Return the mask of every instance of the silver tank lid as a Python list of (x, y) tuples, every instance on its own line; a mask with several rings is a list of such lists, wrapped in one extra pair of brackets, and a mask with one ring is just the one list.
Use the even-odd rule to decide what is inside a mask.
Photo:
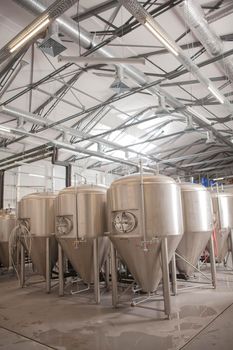
[(183, 182), (179, 184), (181, 188), (182, 191), (206, 191), (207, 193), (207, 190), (203, 185), (194, 183), (187, 182)]
[(20, 200), (31, 199), (53, 199), (57, 197), (57, 194), (53, 192), (35, 192), (37, 193), (32, 193), (27, 195), (21, 198), (23, 199)]
[(93, 193), (91, 192), (98, 193), (96, 192), (106, 193), (107, 191), (107, 187), (104, 185), (96, 185), (88, 184), (85, 184), (77, 186), (72, 186), (65, 188), (60, 191), (59, 190), (59, 195), (63, 194), (67, 194), (69, 193), (73, 194), (78, 193)]
[[(158, 174), (160, 175), (154, 175), (146, 173), (143, 173), (143, 182), (145, 183), (149, 183), (168, 184), (176, 184), (175, 180), (170, 177), (164, 175)], [(141, 179), (141, 174), (137, 173), (134, 173), (136, 174), (125, 176), (123, 177), (114, 181), (111, 186), (113, 186), (121, 184), (121, 185), (126, 184), (130, 184), (139, 183)]]

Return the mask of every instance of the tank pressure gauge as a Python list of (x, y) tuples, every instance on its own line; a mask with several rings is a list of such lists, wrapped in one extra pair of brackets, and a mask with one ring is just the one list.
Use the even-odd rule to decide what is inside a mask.
[(113, 225), (115, 228), (117, 232), (124, 233), (128, 233), (132, 231), (136, 228), (137, 224), (137, 220), (134, 214), (131, 213), (127, 211), (123, 211), (118, 213), (117, 213), (113, 219)]
[(56, 225), (57, 229), (57, 233), (61, 235), (65, 235), (70, 233), (72, 229), (73, 225), (72, 226), (72, 222), (69, 218), (61, 216), (59, 217), (57, 217), (57, 221)]

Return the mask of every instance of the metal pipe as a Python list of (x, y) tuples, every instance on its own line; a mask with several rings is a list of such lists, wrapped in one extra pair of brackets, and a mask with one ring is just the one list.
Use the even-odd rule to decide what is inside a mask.
[(214, 56), (222, 55), (222, 59), (218, 63), (220, 66), (220, 68), (229, 79), (233, 82), (233, 63), (231, 58), (225, 58), (224, 53), (224, 46), (222, 41), (220, 38), (209, 25), (207, 21), (204, 16), (204, 13), (201, 7), (197, 1), (190, 0), (186, 0), (180, 5), (182, 18), (185, 18), (186, 22), (189, 26), (197, 38), (202, 44), (210, 55), (216, 57)]
[(51, 291), (51, 265), (50, 248), (50, 237), (46, 237), (46, 293), (50, 293)]
[(210, 260), (211, 270), (212, 284), (215, 289), (216, 287), (216, 269), (215, 254), (214, 250), (213, 233), (210, 238), (209, 245), (210, 248), (209, 249)]
[(168, 317), (170, 320), (171, 314), (171, 303), (170, 290), (169, 271), (168, 251), (167, 241), (167, 237), (162, 237), (161, 242), (161, 255), (162, 269), (163, 289), (164, 305), (165, 313)]
[(99, 265), (98, 248), (98, 238), (94, 238), (96, 239), (93, 239), (93, 261), (94, 279), (94, 289), (96, 305), (100, 303), (100, 289), (99, 272)]
[(170, 263), (171, 269), (172, 285), (172, 291), (174, 295), (177, 295), (177, 284), (176, 269), (176, 265), (175, 252), (172, 256), (172, 259)]
[(231, 251), (232, 265), (232, 270), (233, 268), (233, 228), (231, 228), (230, 233), (230, 247)]
[[(29, 42), (33, 42), (37, 39), (38, 35), (41, 31), (46, 29), (49, 23), (50, 24), (58, 17), (67, 10), (75, 4), (79, 0), (57, 0), (51, 4), (47, 9), (41, 11), (42, 13), (27, 26), (18, 34), (5, 45), (0, 51), (0, 63), (2, 63), (16, 51)], [(14, 0), (16, 3), (21, 4), (21, 0)]]
[(112, 290), (112, 304), (114, 308), (116, 308), (118, 303), (118, 295), (117, 278), (117, 268), (116, 255), (116, 251), (114, 246), (112, 242), (110, 243), (111, 255), (111, 272)]
[(21, 241), (20, 244), (20, 287), (23, 288), (25, 284), (25, 250), (23, 245)]
[(230, 102), (215, 86), (210, 79), (203, 75), (201, 71), (198, 67), (184, 52), (178, 45), (164, 30), (146, 10), (141, 6), (137, 0), (118, 0), (129, 12), (157, 38), (167, 48), (175, 55), (178, 61), (191, 72), (192, 75), (197, 78), (202, 85), (211, 91), (212, 94), (224, 105), (227, 110), (231, 113), (233, 112), (233, 108)]
[(144, 190), (143, 173), (143, 168), (142, 159), (140, 159), (140, 193), (141, 199), (140, 203), (141, 205), (141, 226), (143, 238), (143, 249), (146, 253), (148, 251), (147, 244), (146, 230), (145, 215), (145, 207)]
[(0, 209), (3, 209), (4, 207), (4, 182), (5, 172), (4, 170), (0, 170)]
[(58, 243), (58, 257), (59, 275), (59, 296), (64, 296), (64, 256), (62, 248), (60, 243)]
[(5, 92), (7, 92), (8, 89), (11, 85), (19, 73), (22, 69), (24, 67), (29, 64), (27, 63), (29, 62), (27, 62), (23, 60), (21, 60), (18, 65), (15, 69), (13, 73), (9, 79), (5, 84), (1, 90), (0, 93), (0, 98), (2, 98), (2, 96), (3, 96)]

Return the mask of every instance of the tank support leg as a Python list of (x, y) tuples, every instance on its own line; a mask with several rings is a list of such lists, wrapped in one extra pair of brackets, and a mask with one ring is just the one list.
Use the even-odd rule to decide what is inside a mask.
[(216, 269), (215, 254), (214, 250), (213, 235), (211, 235), (209, 243), (211, 244), (209, 244), (210, 248), (209, 250), (210, 260), (211, 270), (212, 284), (215, 289), (216, 287)]
[(116, 251), (114, 246), (112, 242), (111, 243), (111, 272), (112, 290), (112, 304), (116, 309), (118, 302), (118, 296), (117, 279), (117, 270), (116, 255)]
[(109, 255), (108, 255), (106, 260), (104, 270), (105, 268), (105, 279), (106, 289), (109, 290), (110, 280), (109, 282), (110, 268), (110, 260)]
[(93, 242), (93, 261), (94, 279), (94, 289), (96, 305), (100, 303), (100, 289), (99, 272), (99, 264), (98, 247), (98, 238), (95, 238)]
[(176, 265), (175, 252), (172, 257), (171, 264), (170, 262), (171, 266), (171, 270), (172, 282), (172, 293), (175, 295), (177, 295), (177, 286), (176, 269)]
[(20, 287), (23, 288), (25, 284), (25, 251), (24, 247), (22, 243), (20, 243)]
[(59, 242), (58, 245), (58, 256), (59, 274), (59, 296), (64, 296), (64, 257), (62, 248)]
[(163, 287), (164, 305), (165, 313), (170, 319), (171, 313), (171, 301), (170, 290), (169, 271), (168, 251), (167, 242), (167, 237), (163, 237), (161, 241), (161, 253), (162, 269)]
[(233, 268), (233, 229), (231, 229), (230, 232), (230, 248), (231, 252), (232, 264), (232, 270)]
[(46, 237), (46, 293), (50, 293), (51, 291), (51, 267), (50, 250), (50, 237)]

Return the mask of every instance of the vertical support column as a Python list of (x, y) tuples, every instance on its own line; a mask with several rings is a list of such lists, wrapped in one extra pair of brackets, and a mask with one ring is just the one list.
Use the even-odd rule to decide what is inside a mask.
[(170, 319), (171, 311), (171, 303), (170, 290), (169, 271), (168, 252), (167, 241), (167, 237), (162, 237), (161, 244), (161, 253), (162, 269), (163, 287), (164, 305), (165, 313)]
[(99, 265), (98, 248), (98, 238), (95, 238), (93, 241), (93, 262), (94, 280), (94, 289), (96, 305), (100, 303), (100, 290), (99, 273)]
[(69, 164), (65, 166), (65, 185), (66, 187), (70, 187), (71, 185), (71, 181), (72, 169), (71, 164)]
[(212, 234), (209, 241), (210, 245), (209, 243), (210, 248), (209, 250), (210, 258), (211, 272), (212, 280), (212, 284), (215, 289), (216, 287), (216, 269), (215, 254), (214, 249), (213, 234)]
[(172, 293), (175, 295), (177, 295), (177, 286), (176, 269), (176, 265), (175, 252), (172, 257), (171, 264), (170, 262), (171, 266), (171, 270), (172, 282)]
[(0, 172), (0, 209), (3, 209), (4, 205), (4, 178), (5, 172), (6, 171), (2, 170)]
[(20, 243), (20, 287), (23, 288), (25, 283), (25, 251), (24, 247), (22, 243)]
[(51, 266), (50, 249), (50, 237), (46, 237), (46, 293), (50, 293), (51, 291)]
[(64, 296), (64, 257), (61, 245), (58, 242), (58, 256), (59, 274), (59, 296)]
[(230, 254), (231, 252), (232, 264), (232, 271), (233, 269), (233, 228), (231, 228), (230, 233), (230, 247), (231, 251)]
[(112, 289), (112, 304), (116, 309), (118, 302), (118, 296), (117, 279), (117, 270), (116, 255), (116, 251), (114, 246), (112, 242), (111, 243), (110, 245), (111, 249), (111, 271)]

